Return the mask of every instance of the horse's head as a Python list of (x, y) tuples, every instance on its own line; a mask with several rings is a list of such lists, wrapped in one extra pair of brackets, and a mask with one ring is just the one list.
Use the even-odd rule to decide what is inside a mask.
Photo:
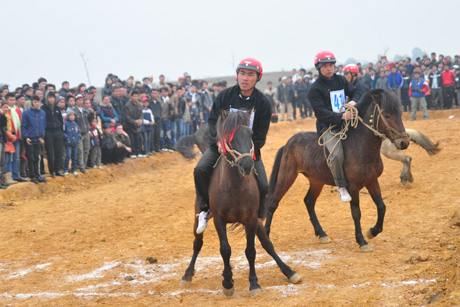
[(398, 149), (406, 149), (410, 143), (409, 135), (405, 132), (405, 128), (402, 122), (401, 113), (401, 104), (398, 98), (393, 93), (381, 90), (374, 90), (367, 93), (365, 96), (369, 95), (374, 103), (370, 104), (368, 112), (369, 114), (369, 118), (368, 122), (373, 129), (377, 130), (380, 134), (384, 135), (394, 143)]
[(240, 172), (243, 176), (247, 176), (254, 172), (254, 146), (252, 140), (252, 130), (248, 127), (249, 119), (249, 112), (226, 112), (225, 117), (223, 113), (219, 118), (217, 124), (217, 133), (218, 139), (222, 146), (223, 154), (231, 166), (237, 166)]

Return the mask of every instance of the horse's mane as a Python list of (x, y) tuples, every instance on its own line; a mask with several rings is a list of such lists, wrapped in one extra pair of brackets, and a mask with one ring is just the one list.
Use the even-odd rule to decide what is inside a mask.
[(374, 100), (378, 103), (382, 111), (394, 115), (401, 116), (401, 104), (399, 100), (395, 94), (391, 92), (380, 89), (369, 91), (364, 94), (359, 101), (356, 106), (358, 109), (360, 116), (363, 116), (367, 111), (367, 110)]
[(249, 117), (250, 113), (242, 111), (236, 112), (222, 111), (218, 119), (216, 127), (217, 131), (217, 135), (218, 139), (221, 139), (232, 132), (236, 127), (243, 126), (248, 126), (249, 122)]

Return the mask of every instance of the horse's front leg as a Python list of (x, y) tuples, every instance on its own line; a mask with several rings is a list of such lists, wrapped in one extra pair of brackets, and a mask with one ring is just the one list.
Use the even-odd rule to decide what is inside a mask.
[(256, 216), (251, 223), (245, 226), (246, 237), (247, 241), (247, 246), (245, 251), (246, 257), (248, 261), (250, 270), (249, 274), (249, 278), (250, 286), (249, 288), (251, 297), (258, 296), (256, 295), (261, 294), (261, 288), (259, 284), (258, 285), (258, 280), (257, 276), (255, 272), (255, 264), (256, 252), (254, 244), (255, 242), (255, 236), (257, 228), (257, 224), (258, 220)]
[(227, 296), (232, 296), (234, 293), (234, 285), (233, 287), (234, 282), (232, 278), (232, 273), (230, 264), (231, 248), (228, 242), (226, 226), (226, 223), (222, 220), (220, 216), (214, 216), (214, 222), (216, 230), (219, 236), (220, 244), (220, 252), (223, 259), (224, 265), (224, 270), (222, 275), (225, 279), (222, 281), (223, 289), (223, 293)]
[(350, 189), (349, 191), (352, 198), (350, 204), (352, 217), (354, 221), (355, 227), (355, 235), (356, 241), (360, 246), (361, 251), (365, 252), (369, 252), (373, 250), (372, 249), (365, 240), (363, 234), (362, 235), (362, 230), (360, 222), (361, 218), (361, 213), (359, 203), (359, 189)]
[(367, 234), (368, 239), (372, 239), (373, 238), (383, 231), (383, 227), (384, 219), (386, 211), (386, 207), (383, 201), (379, 185), (377, 178), (372, 184), (366, 187), (370, 194), (373, 200), (377, 207), (378, 216), (376, 224), (374, 227), (370, 228)]

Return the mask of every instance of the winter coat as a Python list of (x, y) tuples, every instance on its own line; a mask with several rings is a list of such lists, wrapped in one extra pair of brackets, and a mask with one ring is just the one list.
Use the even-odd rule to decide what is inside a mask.
[(141, 128), (141, 132), (148, 131), (153, 131), (153, 125), (150, 125), (150, 123), (154, 123), (154, 119), (152, 111), (148, 108), (144, 108), (142, 109), (143, 115), (143, 122)]
[(320, 73), (318, 79), (313, 84), (310, 91), (309, 99), (317, 118), (316, 127), (319, 135), (331, 125), (341, 126), (342, 120), (342, 113), (337, 113), (333, 111), (331, 99), (331, 92), (336, 91), (344, 90), (344, 94), (349, 97), (349, 99), (357, 102), (360, 99), (361, 95), (360, 91), (351, 84), (342, 76), (334, 74), (332, 78), (328, 79), (321, 74)]
[(46, 123), (46, 113), (41, 109), (30, 108), (23, 113), (22, 121), (21, 126), (22, 136), (23, 140), (29, 139), (34, 140), (45, 137)]
[(125, 130), (126, 130), (130, 129), (132, 132), (137, 133), (141, 131), (141, 125), (138, 126), (135, 122), (136, 120), (143, 119), (143, 115), (142, 108), (141, 104), (137, 101), (130, 100), (124, 107), (123, 114), (124, 112), (124, 119), (123, 126)]
[(71, 121), (67, 120), (64, 125), (64, 131), (65, 145), (67, 146), (71, 146), (73, 147), (78, 145), (78, 142), (81, 137), (81, 131), (79, 126), (75, 120)]
[(294, 92), (291, 84), (285, 83), (287, 84), (280, 83), (277, 88), (277, 93), (278, 97), (277, 98), (280, 103), (293, 102), (294, 100)]
[(149, 104), (149, 108), (151, 109), (154, 116), (154, 119), (157, 125), (158, 124), (161, 122), (162, 103), (158, 100), (155, 101), (151, 100), (150, 100)]
[(430, 90), (427, 84), (425, 84), (425, 80), (422, 78), (418, 79), (413, 79), (409, 88), (409, 97), (425, 97), (426, 95)]
[(10, 132), (14, 131), (14, 133), (17, 137), (19, 140), (21, 137), (21, 126), (15, 126), (13, 118), (12, 119), (13, 114), (10, 113), (12, 112), (16, 112), (16, 113), (19, 117), (20, 122), (22, 119), (22, 114), (20, 109), (14, 106), (12, 110), (9, 106), (8, 114), (10, 116), (6, 118), (8, 118), (11, 125), (11, 130)]
[(14, 124), (12, 123), (11, 116), (8, 111), (5, 115), (7, 123), (7, 140), (5, 144), (5, 152), (8, 153), (13, 153), (15, 152), (15, 148), (13, 142), (14, 137), (16, 137), (16, 133), (13, 129)]
[(111, 95), (110, 100), (111, 104), (118, 116), (118, 118), (117, 122), (122, 123), (124, 123), (124, 116), (123, 112), (124, 102), (122, 98), (116, 98), (112, 96)]
[(77, 123), (79, 125), (81, 134), (87, 134), (90, 128), (89, 117), (90, 113), (87, 111), (83, 108), (80, 110), (76, 105), (72, 110), (75, 114), (76, 118), (75, 120)]
[(105, 106), (105, 105), (100, 107), (100, 115), (102, 122), (102, 123), (111, 122), (111, 119), (116, 119), (114, 120), (118, 122), (118, 115), (116, 111), (110, 103), (109, 105)]
[(217, 151), (217, 132), (216, 125), (218, 116), (222, 110), (238, 109), (252, 110), (253, 113), (252, 128), (253, 133), (252, 138), (254, 145), (254, 150), (257, 160), (260, 160), (260, 149), (265, 145), (266, 137), (269, 127), (272, 113), (271, 108), (271, 104), (269, 100), (262, 92), (255, 88), (251, 96), (249, 97), (244, 97), (240, 94), (241, 90), (239, 86), (235, 85), (224, 90), (218, 95), (212, 107), (208, 121), (211, 136), (210, 147), (216, 151)]
[(1, 114), (0, 115), (0, 135), (1, 133), (0, 139), (0, 143), (6, 143), (7, 141), (7, 120), (5, 115)]
[(100, 146), (101, 134), (97, 126), (92, 126), (89, 132), (90, 138), (90, 147), (92, 150), (95, 146), (96, 147)]
[(112, 136), (105, 133), (103, 133), (101, 137), (100, 143), (101, 149), (106, 150), (114, 150), (117, 146), (115, 141), (110, 137)]
[(389, 89), (398, 89), (402, 87), (403, 83), (403, 81), (401, 73), (397, 71), (396, 73), (392, 73), (391, 71), (388, 77), (388, 85)]
[(46, 126), (45, 130), (46, 134), (54, 135), (58, 135), (62, 134), (63, 130), (63, 120), (61, 112), (59, 108), (56, 104), (52, 105), (49, 103), (48, 99), (48, 95), (46, 95), (45, 103), (46, 104), (42, 106), (42, 110), (45, 112), (46, 116)]

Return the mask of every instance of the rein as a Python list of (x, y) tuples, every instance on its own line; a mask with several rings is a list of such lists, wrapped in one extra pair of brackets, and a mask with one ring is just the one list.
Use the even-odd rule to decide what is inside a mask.
[[(386, 135), (378, 131), (378, 127), (381, 120), (384, 124), (386, 129), (390, 132), (391, 137), (389, 138), (393, 143), (395, 139), (407, 136), (409, 135), (405, 132), (399, 132), (395, 129), (390, 126), (384, 117), (383, 113), (378, 104), (374, 96), (372, 94), (371, 96), (374, 103), (374, 110), (369, 121), (370, 125), (364, 122), (364, 121), (359, 115), (355, 118), (348, 120), (346, 119), (343, 125), (341, 130), (337, 133), (330, 133), (333, 135), (332, 138), (327, 141), (323, 141), (323, 137), (332, 130), (335, 126), (331, 126), (322, 134), (318, 140), (318, 145), (323, 146), (324, 154), (328, 162), (330, 156), (335, 149), (339, 142), (347, 138), (347, 132), (350, 126), (355, 129), (360, 122), (377, 136), (384, 140), (388, 138)], [(326, 150), (326, 146), (324, 146), (335, 139), (338, 138), (333, 148), (329, 154), (327, 157)], [(352, 112), (358, 114), (358, 111), (356, 107), (348, 105), (347, 106), (343, 105), (340, 109), (352, 110)], [(376, 123), (374, 122), (374, 118), (376, 118)], [(376, 117), (376, 112), (378, 113)]]

